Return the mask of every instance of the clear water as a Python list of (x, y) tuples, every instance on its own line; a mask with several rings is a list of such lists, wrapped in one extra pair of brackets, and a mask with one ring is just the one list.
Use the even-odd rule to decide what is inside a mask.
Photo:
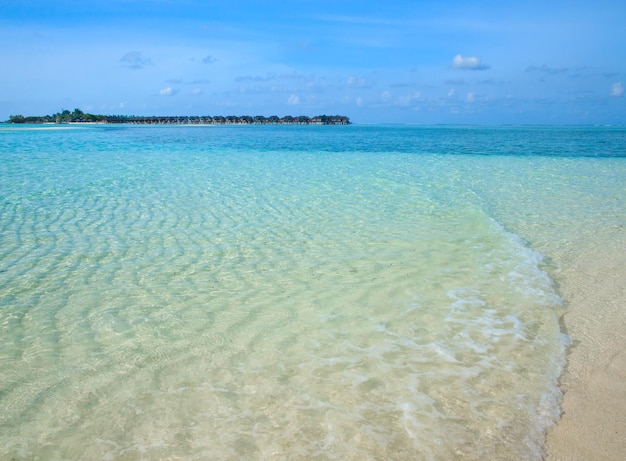
[(545, 431), (559, 415), (558, 377), (564, 363), (565, 338), (557, 321), (565, 308), (548, 274), (559, 269), (543, 259), (537, 248), (563, 253), (580, 238), (597, 238), (606, 227), (624, 225), (626, 130), (617, 128), (514, 128), (357, 126), (343, 127), (214, 127), (0, 126), (0, 459), (104, 459), (396, 459), (400, 460), (501, 459), (534, 460), (542, 458)]

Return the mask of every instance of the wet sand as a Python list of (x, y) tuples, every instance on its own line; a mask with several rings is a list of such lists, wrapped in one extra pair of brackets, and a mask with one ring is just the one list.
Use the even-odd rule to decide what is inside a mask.
[(564, 259), (571, 259), (563, 272), (557, 278), (561, 294), (568, 304), (567, 312), (562, 319), (563, 327), (571, 337), (572, 343), (568, 353), (568, 364), (561, 377), (561, 386), (564, 392), (562, 407), (562, 418), (549, 432), (547, 438), (546, 461), (624, 460), (626, 454), (626, 231), (622, 228), (614, 230), (611, 241), (591, 245), (578, 255), (571, 255)]

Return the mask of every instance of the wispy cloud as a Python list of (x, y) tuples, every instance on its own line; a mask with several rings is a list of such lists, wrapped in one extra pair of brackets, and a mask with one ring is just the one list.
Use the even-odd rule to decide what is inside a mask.
[(202, 59), (202, 63), (207, 64), (209, 64), (217, 61), (217, 59), (212, 55), (207, 55)]
[(396, 105), (401, 106), (412, 106), (416, 104), (421, 98), (422, 96), (421, 92), (417, 91), (416, 92), (398, 97), (396, 101)]
[(617, 82), (612, 85), (610, 94), (614, 97), (622, 96), (624, 93), (624, 88), (621, 82)]
[(256, 75), (257, 76), (249, 75), (244, 75), (236, 77), (235, 77), (234, 81), (239, 83), (244, 82), (266, 82), (276, 80), (277, 78), (276, 74), (267, 74), (266, 76), (262, 76)]
[(451, 66), (452, 68), (462, 70), (485, 70), (491, 67), (481, 62), (480, 58), (473, 56), (464, 57), (458, 53), (453, 59)]
[(413, 23), (405, 20), (388, 19), (378, 16), (331, 15), (321, 15), (316, 18), (322, 21), (324, 21), (345, 24), (370, 25), (383, 26), (395, 26), (393, 27), (402, 26), (413, 25)]
[(477, 84), (484, 85), (502, 85), (506, 83), (505, 81), (500, 81), (492, 79), (487, 79), (483, 80), (480, 80), (476, 82)]
[(123, 66), (128, 68), (135, 69), (141, 69), (147, 66), (152, 64), (150, 58), (144, 56), (141, 51), (130, 51), (125, 54), (120, 60)]
[(349, 76), (346, 82), (348, 86), (355, 88), (365, 88), (371, 86), (363, 77)]
[(445, 83), (449, 85), (463, 85), (466, 83), (464, 79), (460, 78), (455, 78), (453, 79), (449, 79), (445, 80)]
[(565, 68), (556, 68), (550, 67), (544, 64), (540, 66), (531, 65), (527, 67), (524, 72), (536, 72), (548, 74), (559, 74), (568, 72), (569, 69)]
[(292, 94), (288, 99), (288, 101), (287, 101), (289, 105), (298, 105), (300, 102), (300, 100), (298, 96), (294, 94)]
[(265, 76), (259, 75), (243, 75), (235, 77), (234, 81), (239, 83), (244, 82), (263, 82), (278, 81), (282, 80), (284, 81), (289, 80), (310, 81), (314, 78), (295, 72), (286, 72), (280, 73), (268, 72)]

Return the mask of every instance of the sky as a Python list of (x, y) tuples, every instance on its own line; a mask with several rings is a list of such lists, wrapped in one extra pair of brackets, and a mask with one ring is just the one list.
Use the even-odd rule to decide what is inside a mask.
[(353, 123), (452, 124), (626, 124), (626, 0), (429, 1), (415, 0), (272, 0), (81, 0), (0, 0), (0, 121), (12, 115), (44, 115), (77, 108), (89, 113), (111, 115), (347, 115)]

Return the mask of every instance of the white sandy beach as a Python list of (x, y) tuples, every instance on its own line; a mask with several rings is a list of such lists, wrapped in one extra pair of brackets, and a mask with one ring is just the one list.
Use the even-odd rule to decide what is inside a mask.
[(568, 354), (568, 364), (561, 378), (561, 384), (564, 394), (562, 405), (562, 418), (548, 434), (546, 459), (550, 461), (624, 460), (626, 455), (626, 254), (626, 233), (622, 227), (611, 232), (613, 239), (609, 245), (603, 237), (602, 243), (593, 245), (580, 254), (571, 256), (570, 264), (557, 279), (561, 293), (568, 304), (568, 310), (562, 321), (572, 340), (572, 345)]

